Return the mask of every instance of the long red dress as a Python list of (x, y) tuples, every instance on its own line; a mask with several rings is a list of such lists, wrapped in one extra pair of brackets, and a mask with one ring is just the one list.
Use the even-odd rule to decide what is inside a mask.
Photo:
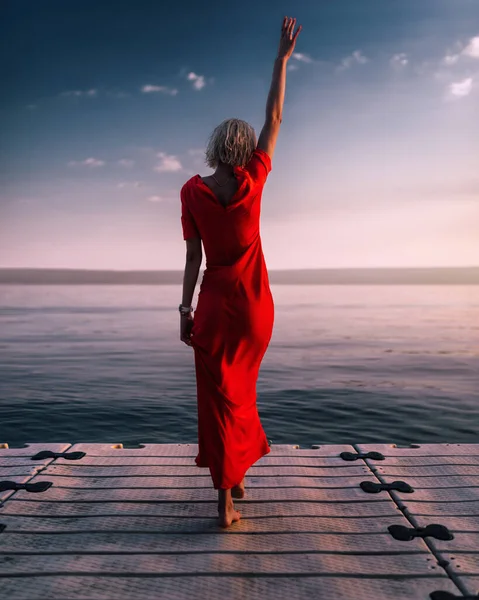
[(225, 207), (198, 174), (189, 179), (181, 189), (181, 219), (184, 239), (197, 236), (201, 237), (206, 257), (206, 266), (200, 288), (191, 336), (192, 345), (194, 349), (197, 390), (199, 451), (195, 461), (199, 467), (209, 467), (215, 489), (229, 489), (240, 483), (249, 467), (271, 450), (259, 418), (256, 402), (256, 386), (260, 365), (272, 336), (274, 317), (274, 305), (260, 238), (260, 212), (263, 187), (271, 168), (271, 158), (263, 151), (257, 148), (246, 166), (233, 168), (239, 187), (231, 202)]

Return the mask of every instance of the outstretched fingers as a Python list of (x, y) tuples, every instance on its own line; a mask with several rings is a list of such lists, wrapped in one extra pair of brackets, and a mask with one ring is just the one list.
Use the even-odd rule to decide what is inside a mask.
[(299, 25), (299, 26), (295, 33), (293, 38), (293, 42), (295, 42), (297, 37), (300, 32), (302, 28), (302, 25)]

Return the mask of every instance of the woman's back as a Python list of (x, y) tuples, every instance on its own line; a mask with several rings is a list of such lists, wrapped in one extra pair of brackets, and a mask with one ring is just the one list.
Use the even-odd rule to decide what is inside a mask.
[(245, 167), (234, 167), (236, 190), (230, 186), (230, 195), (213, 190), (198, 174), (188, 180), (181, 190), (182, 222), (185, 238), (198, 236), (202, 240), (206, 257), (206, 268), (217, 266), (225, 266), (234, 264), (244, 252), (259, 235), (259, 227), (262, 191), (268, 175), (272, 168), (270, 155), (257, 147)]

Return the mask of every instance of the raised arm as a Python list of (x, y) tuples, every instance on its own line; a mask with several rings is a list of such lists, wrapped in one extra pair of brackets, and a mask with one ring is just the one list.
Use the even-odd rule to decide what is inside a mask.
[(275, 60), (271, 85), (266, 106), (266, 116), (265, 123), (260, 134), (257, 147), (266, 152), (272, 160), (282, 118), (282, 113), (284, 101), (286, 82), (286, 71), (287, 63), (294, 50), (297, 37), (302, 28), (301, 24), (293, 35), (296, 19), (284, 17), (279, 45), (278, 54)]

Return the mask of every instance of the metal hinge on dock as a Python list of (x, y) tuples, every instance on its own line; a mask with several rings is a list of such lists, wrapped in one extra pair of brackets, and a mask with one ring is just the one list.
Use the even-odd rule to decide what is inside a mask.
[(44, 450), (46, 451), (41, 451), (35, 455), (31, 457), (31, 460), (40, 460), (50, 458), (55, 458), (53, 459), (62, 458), (69, 460), (78, 460), (84, 457), (87, 454), (84, 452), (55, 452), (48, 450)]
[(49, 489), (54, 483), (48, 481), (44, 481), (33, 483), (19, 483), (12, 481), (0, 481), (0, 492), (11, 490), (25, 490), (29, 492), (43, 492)]
[(385, 460), (385, 457), (380, 452), (373, 451), (365, 453), (341, 452), (340, 456), (343, 460), (350, 461), (354, 461), (360, 459), (365, 459), (369, 458), (375, 460)]
[(387, 528), (391, 534), (396, 540), (405, 541), (409, 541), (417, 537), (425, 538), (427, 535), (443, 541), (449, 541), (455, 538), (454, 536), (447, 527), (440, 524), (431, 524), (425, 527), (409, 528), (402, 525), (392, 525)]
[(377, 493), (383, 490), (395, 490), (406, 493), (411, 493), (415, 491), (410, 485), (403, 481), (395, 481), (391, 483), (377, 483), (370, 481), (364, 481), (359, 484), (362, 490), (368, 493)]

